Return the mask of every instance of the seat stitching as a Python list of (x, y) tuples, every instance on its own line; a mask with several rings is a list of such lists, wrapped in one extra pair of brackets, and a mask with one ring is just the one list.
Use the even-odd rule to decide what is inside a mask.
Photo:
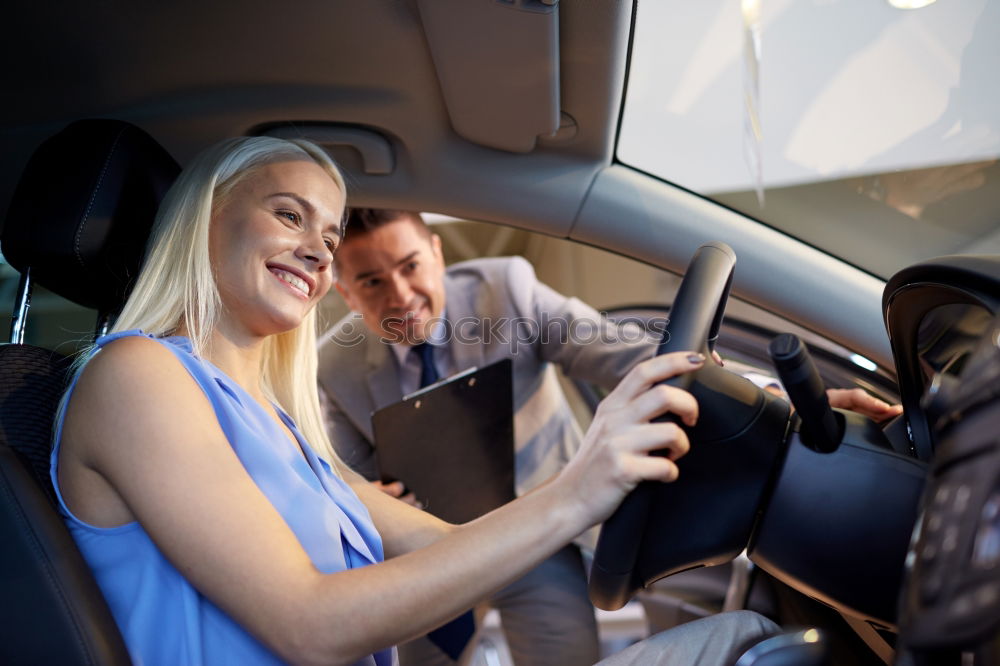
[(83, 215), (75, 237), (74, 252), (80, 266), (85, 267), (84, 261), (80, 253), (80, 245), (83, 232), (88, 220), (91, 210), (103, 183), (106, 174), (110, 163), (125, 128), (119, 129), (119, 131), (106, 158), (97, 183), (94, 189), (87, 207)]

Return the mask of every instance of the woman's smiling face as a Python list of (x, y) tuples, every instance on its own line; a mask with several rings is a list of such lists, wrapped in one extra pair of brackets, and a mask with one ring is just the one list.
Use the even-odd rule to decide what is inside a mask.
[(233, 187), (213, 213), (210, 231), (210, 256), (224, 310), (222, 326), (233, 327), (230, 333), (261, 337), (294, 329), (331, 287), (332, 256), (340, 239), (341, 220), (345, 202), (344, 194), (325, 170), (311, 160), (272, 162), (256, 169)]

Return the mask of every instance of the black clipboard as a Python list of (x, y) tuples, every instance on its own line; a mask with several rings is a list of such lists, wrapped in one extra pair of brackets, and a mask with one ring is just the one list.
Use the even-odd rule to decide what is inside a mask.
[(448, 522), (463, 523), (474, 519), (514, 498), (514, 439), (511, 359), (504, 359), (480, 369), (472, 369), (433, 384), (373, 413), (372, 420), (378, 469), (382, 481), (400, 481), (423, 503), (426, 510)]

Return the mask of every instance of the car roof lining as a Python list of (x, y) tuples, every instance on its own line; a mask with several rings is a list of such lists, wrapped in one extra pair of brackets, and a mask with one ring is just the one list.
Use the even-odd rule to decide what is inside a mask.
[[(457, 190), (484, 191), (522, 168), (515, 154), (474, 145), (454, 131), (415, 0), (305, 0), (293, 10), (276, 12), (273, 4), (256, 0), (240, 4), (238, 13), (226, 6), (181, 1), (139, 8), (122, 0), (112, 0), (93, 6), (16, 6), (17, 22), (25, 28), (13, 32), (2, 47), (8, 61), (20, 63), (9, 72), (20, 103), (0, 109), (0, 141), (16, 159), (4, 163), (3, 187), (16, 177), (34, 146), (66, 123), (82, 117), (117, 117), (149, 130), (182, 164), (207, 144), (267, 123), (323, 121), (374, 128), (393, 139), (400, 170), (392, 176), (354, 182), (358, 196), (396, 198), (405, 191), (442, 191), (449, 203)], [(617, 0), (605, 3), (560, 3), (559, 78), (561, 109), (576, 121), (577, 133), (569, 143), (541, 143), (532, 155), (551, 154), (560, 169), (566, 159), (600, 165), (609, 163), (620, 98), (632, 3)], [(497, 84), (494, 80), (466, 75), (462, 95), (475, 100)], [(453, 163), (480, 158), (486, 151), (498, 154), (474, 172)], [(534, 49), (523, 57), (541, 70), (548, 66), (544, 49)], [(531, 107), (551, 103), (524, 95), (518, 104)], [(492, 0), (466, 2), (491, 11)], [(564, 197), (556, 197), (544, 206), (564, 206)], [(3, 190), (2, 206), (11, 193)]]

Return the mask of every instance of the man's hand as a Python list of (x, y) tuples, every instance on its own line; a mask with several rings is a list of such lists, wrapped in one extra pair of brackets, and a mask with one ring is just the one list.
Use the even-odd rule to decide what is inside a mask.
[(870, 418), (876, 422), (882, 422), (899, 415), (903, 410), (902, 405), (891, 405), (872, 396), (859, 387), (852, 389), (827, 389), (827, 395), (831, 407), (840, 408), (854, 411)]
[(383, 492), (406, 503), (419, 509), (424, 509), (423, 504), (415, 496), (413, 492), (407, 492), (403, 483), (399, 481), (395, 481), (387, 483), (383, 483), (379, 481), (371, 481), (372, 485)]

